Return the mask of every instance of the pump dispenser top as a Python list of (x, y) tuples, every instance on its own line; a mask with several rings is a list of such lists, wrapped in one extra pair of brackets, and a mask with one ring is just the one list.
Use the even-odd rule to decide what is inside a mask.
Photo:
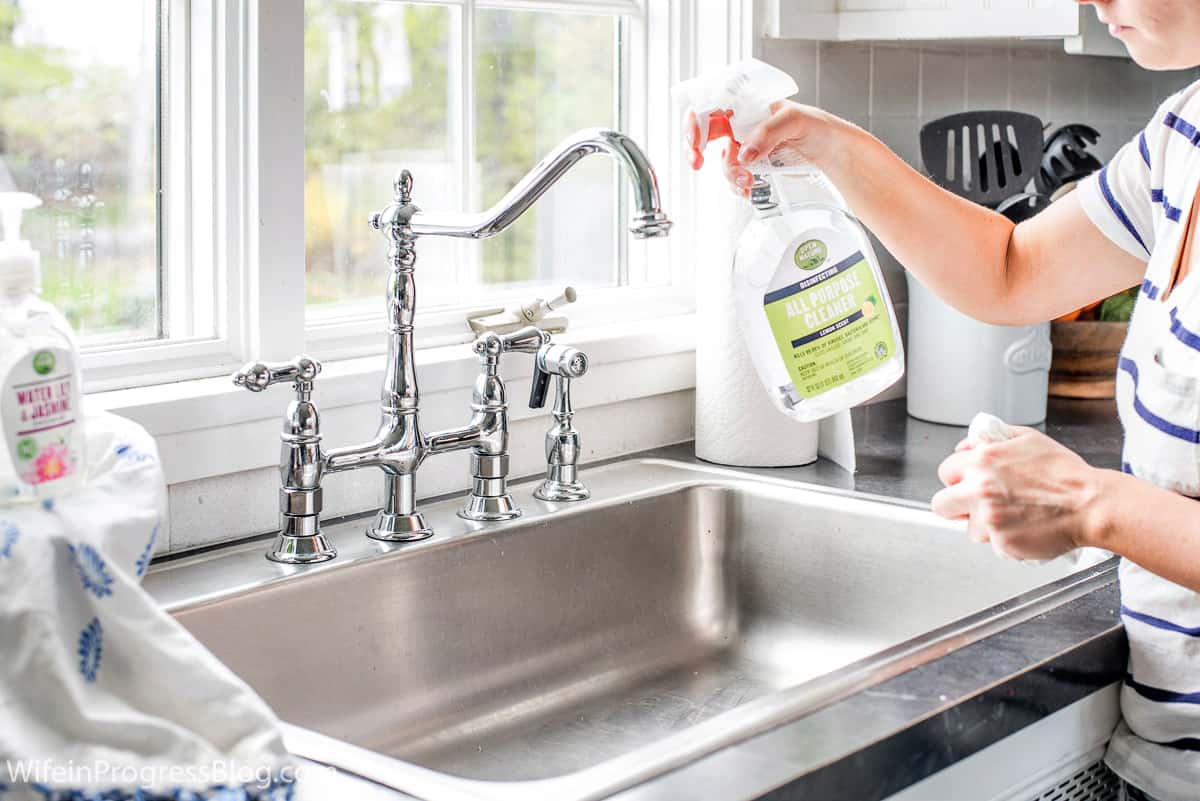
[(3, 227), (3, 239), (0, 243), (0, 292), (9, 297), (19, 297), (33, 293), (38, 289), (40, 281), (40, 256), (32, 247), (30, 241), (20, 239), (20, 227), (23, 213), (41, 205), (41, 199), (25, 192), (0, 192), (0, 223)]

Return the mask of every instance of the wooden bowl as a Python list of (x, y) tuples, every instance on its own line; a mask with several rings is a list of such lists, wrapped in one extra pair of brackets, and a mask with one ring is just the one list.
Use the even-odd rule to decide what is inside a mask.
[(1049, 380), (1049, 395), (1058, 397), (1079, 398), (1110, 398), (1114, 396), (1117, 366), (1120, 350), (1126, 338), (1128, 322), (1072, 321), (1051, 323), (1051, 337), (1053, 348), (1053, 356)]

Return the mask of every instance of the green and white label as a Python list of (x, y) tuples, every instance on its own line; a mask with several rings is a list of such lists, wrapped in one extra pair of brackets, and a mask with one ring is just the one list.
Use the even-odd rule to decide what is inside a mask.
[(793, 260), (797, 267), (804, 271), (809, 272), (822, 266), (828, 257), (828, 250), (825, 244), (819, 239), (810, 239), (800, 244), (795, 250)]
[(78, 396), (70, 350), (59, 348), (47, 348), (28, 354), (15, 365), (7, 376), (0, 376), (0, 425), (8, 452), (21, 482), (30, 486), (52, 482), (74, 476), (83, 468), (77, 448), (74, 429), (79, 411), (76, 407)]
[(788, 268), (799, 280), (765, 294), (764, 311), (789, 375), (798, 393), (804, 398), (814, 397), (865, 375), (893, 355), (896, 349), (887, 307), (880, 299), (882, 294), (870, 265), (860, 251), (832, 264), (825, 264), (828, 250), (825, 244), (814, 238), (800, 242), (789, 260), (796, 265)]

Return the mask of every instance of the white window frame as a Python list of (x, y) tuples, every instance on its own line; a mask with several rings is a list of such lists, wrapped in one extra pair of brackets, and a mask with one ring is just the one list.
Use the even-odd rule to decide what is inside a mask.
[[(215, 317), (215, 336), (88, 347), (83, 357), (86, 386), (89, 392), (145, 386), (224, 374), (250, 359), (287, 359), (304, 350), (325, 359), (353, 358), (384, 351), (383, 276), (378, 313), (306, 322), (304, 300), (303, 96), (295, 76), (303, 74), (303, 3), (298, 0), (170, 0), (167, 83), (170, 105), (163, 134), (170, 153), (164, 160), (165, 240), (165, 316), (176, 323), (188, 315)], [(627, 15), (622, 39), (631, 46), (621, 74), (628, 87), (625, 127), (656, 165), (667, 213), (679, 219), (677, 198), (687, 197), (676, 140), (677, 126), (648, 111), (670, 107), (669, 87), (690, 67), (687, 38), (678, 31), (692, 19), (691, 5), (707, 0), (434, 0), (459, 9), (468, 41), (473, 37), (473, 12), (485, 8), (536, 10)], [(589, 328), (693, 311), (693, 293), (678, 230), (669, 240), (646, 243), (627, 238), (621, 269), (635, 277), (634, 285), (591, 290), (571, 315), (574, 326)], [(526, 299), (540, 291), (526, 286), (452, 309), (418, 310), (418, 349), (470, 341), (465, 319), (470, 311)], [(467, 49), (461, 50), (459, 92), (474, 93)], [(463, 178), (471, 188), (468, 171), (473, 168), (473, 137), (463, 134)], [(391, 176), (381, 176), (380, 206), (386, 202)], [(620, 197), (629, 198), (628, 179), (620, 175)], [(470, 131), (472, 103), (461, 125)]]
[[(467, 188), (466, 203), (472, 211), (481, 207), (472, 174), (475, 164), (473, 92), (474, 11), (484, 9), (531, 10), (590, 13), (628, 17), (622, 35), (630, 50), (621, 66), (622, 92), (627, 99), (626, 131), (646, 149), (658, 175), (666, 204), (683, 193), (673, 190), (680, 179), (678, 149), (671, 146), (669, 126), (651, 127), (649, 108), (669, 108), (671, 81), (649, 82), (647, 74), (678, 75), (679, 67), (671, 69), (671, 60), (683, 54), (674, 46), (654, 50), (649, 43), (658, 40), (671, 41), (669, 33), (684, 4), (671, 0), (435, 0), (436, 5), (458, 7), (464, 30), (465, 47), (454, 46), (458, 56), (458, 91), (464, 102), (459, 138), (461, 179)], [(633, 285), (587, 290), (587, 303), (570, 311), (573, 327), (594, 328), (692, 312), (695, 306), (689, 271), (682, 269), (677, 238), (653, 243), (637, 242), (623, 236), (620, 270), (638, 278)], [(303, 335), (310, 350), (327, 358), (339, 359), (382, 353), (385, 348), (386, 319), (382, 309), (385, 280), (381, 272), (379, 308), (367, 307), (365, 313), (332, 319), (310, 320)], [(538, 295), (550, 297), (562, 290), (561, 286), (526, 287), (496, 291), (459, 307), (427, 309), (420, 305), (421, 248), (418, 243), (418, 296), (416, 348), (421, 349), (471, 341), (472, 336), (464, 321), (473, 311), (506, 305)], [(461, 265), (470, 262), (469, 243), (459, 242), (455, 252)], [(630, 188), (627, 177), (620, 174), (618, 192), (625, 209)], [(385, 174), (381, 179), (380, 206), (387, 202), (391, 176)], [(293, 128), (278, 125), (277, 136), (287, 136)], [(652, 56), (659, 62), (652, 71), (647, 63)], [(420, 204), (418, 174), (415, 201)], [(662, 264), (652, 269), (652, 259)]]
[(83, 358), (86, 388), (90, 391), (116, 386), (144, 385), (207, 375), (235, 363), (244, 351), (248, 329), (241, 290), (244, 280), (242, 193), (244, 160), (242, 148), (244, 93), (243, 15), (235, 2), (226, 4), (209, 0), (168, 0), (167, 60), (161, 81), (171, 104), (162, 118), (160, 166), (162, 176), (163, 230), (172, 232), (161, 244), (166, 307), (159, 312), (189, 330), (187, 317), (205, 316), (213, 321), (214, 335), (85, 347)]
[[(434, 0), (433, 4), (459, 9), (464, 35), (452, 45), (457, 58), (458, 95), (464, 107), (456, 133), (461, 182), (467, 189), (464, 212), (481, 208), (473, 173), (476, 165), (474, 137), (467, 132), (473, 130), (475, 112), (472, 56), (474, 52), (474, 11), (488, 9), (575, 12), (627, 18), (622, 25), (622, 41), (625, 47), (619, 67), (625, 119), (621, 127), (648, 150), (653, 150), (648, 108), (664, 108), (670, 101), (667, 83), (651, 86), (645, 76), (653, 72), (664, 76), (671, 49), (651, 50), (650, 41), (665, 38), (671, 19), (651, 9), (669, 10), (669, 3), (658, 0)], [(587, 302), (571, 311), (572, 323), (585, 328), (618, 320), (631, 321), (664, 314), (686, 313), (692, 310), (690, 289), (674, 276), (669, 244), (632, 242), (622, 235), (619, 267), (625, 286), (587, 289)], [(385, 280), (380, 280), (380, 304), (368, 303), (336, 318), (318, 313), (308, 319), (307, 341), (312, 349), (343, 358), (382, 352), (386, 321), (380, 311)], [(427, 309), (418, 304), (419, 348), (469, 341), (471, 335), (464, 322), (471, 312), (529, 300), (534, 295), (554, 296), (563, 288), (557, 285), (525, 286), (518, 288), (498, 288), (461, 306)], [(455, 254), (460, 274), (478, 268), (479, 252), (474, 243), (456, 240)], [(651, 155), (664, 185), (664, 197), (670, 197), (671, 148), (660, 148), (659, 159)], [(622, 199), (621, 216), (626, 214), (629, 192), (628, 177), (618, 174), (618, 197)], [(386, 203), (390, 176), (380, 175), (380, 206)], [(646, 67), (651, 56), (662, 62), (654, 72)], [(420, 174), (416, 175), (415, 201), (420, 204)], [(418, 244), (418, 287), (422, 270), (421, 249)]]
[[(213, 76), (214, 114), (191, 114), (191, 142), (203, 141), (200, 123), (211, 130), (216, 192), (187, 206), (189, 222), (197, 207), (221, 211), (207, 236), (193, 221), (188, 244), (193, 260), (208, 247), (220, 272), (214, 297), (224, 304), (214, 341), (165, 343), (86, 352), (84, 359), (89, 406), (123, 414), (146, 426), (158, 439), (171, 484), (273, 465), (278, 453), (273, 445), (286, 396), (279, 393), (250, 394), (232, 386), (227, 373), (249, 359), (284, 360), (305, 349), (327, 365), (318, 383), (322, 410), (371, 414), (384, 364), (374, 353), (382, 349), (382, 335), (363, 328), (306, 332), (304, 303), (303, 170), (303, 95), (294, 78), (303, 72), (303, 4), (297, 0), (170, 0), (194, 18), (199, 7), (220, 7), (208, 31), (223, 34), (223, 67)], [(678, 114), (661, 112), (671, 108), (669, 87), (699, 72), (754, 54), (759, 40), (763, 0), (631, 0), (643, 13), (634, 33), (643, 42), (655, 41), (644, 63), (629, 72), (628, 80), (648, 89), (630, 109), (628, 127), (656, 167), (665, 209), (676, 225), (669, 238), (635, 247), (654, 247), (652, 258), (667, 261), (670, 281), (665, 287), (626, 287), (607, 290), (586, 317), (572, 310), (572, 330), (560, 339), (586, 349), (599, 372), (619, 370), (619, 379), (605, 386), (602, 403), (617, 403), (694, 386), (694, 373), (684, 382), (679, 360), (695, 350), (694, 276), (729, 267), (695, 241), (714, 220), (696, 197), (697, 180), (685, 164)], [(418, 313), (416, 356), (423, 393), (466, 392), (478, 368), (468, 348), (447, 345), (435, 335), (439, 324), (462, 324), (463, 311)], [(626, 6), (626, 0), (542, 0), (518, 3), (487, 0), (488, 5), (579, 9)], [(505, 375), (518, 382), (528, 377), (528, 365), (516, 360)], [(194, 153), (188, 175), (194, 178), (203, 160)], [(245, 448), (220, 444), (231, 435)], [(387, 175), (380, 200), (387, 200)]]

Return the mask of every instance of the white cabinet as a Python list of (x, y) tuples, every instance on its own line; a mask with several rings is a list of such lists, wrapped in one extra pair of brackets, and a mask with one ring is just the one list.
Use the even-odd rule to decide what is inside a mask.
[(776, 38), (833, 41), (874, 40), (969, 40), (1011, 38), (1039, 38), (1062, 39), (1067, 52), (1090, 55), (1125, 56), (1124, 49), (1097, 20), (1094, 10), (1063, 0), (777, 0), (769, 6), (766, 33)]

